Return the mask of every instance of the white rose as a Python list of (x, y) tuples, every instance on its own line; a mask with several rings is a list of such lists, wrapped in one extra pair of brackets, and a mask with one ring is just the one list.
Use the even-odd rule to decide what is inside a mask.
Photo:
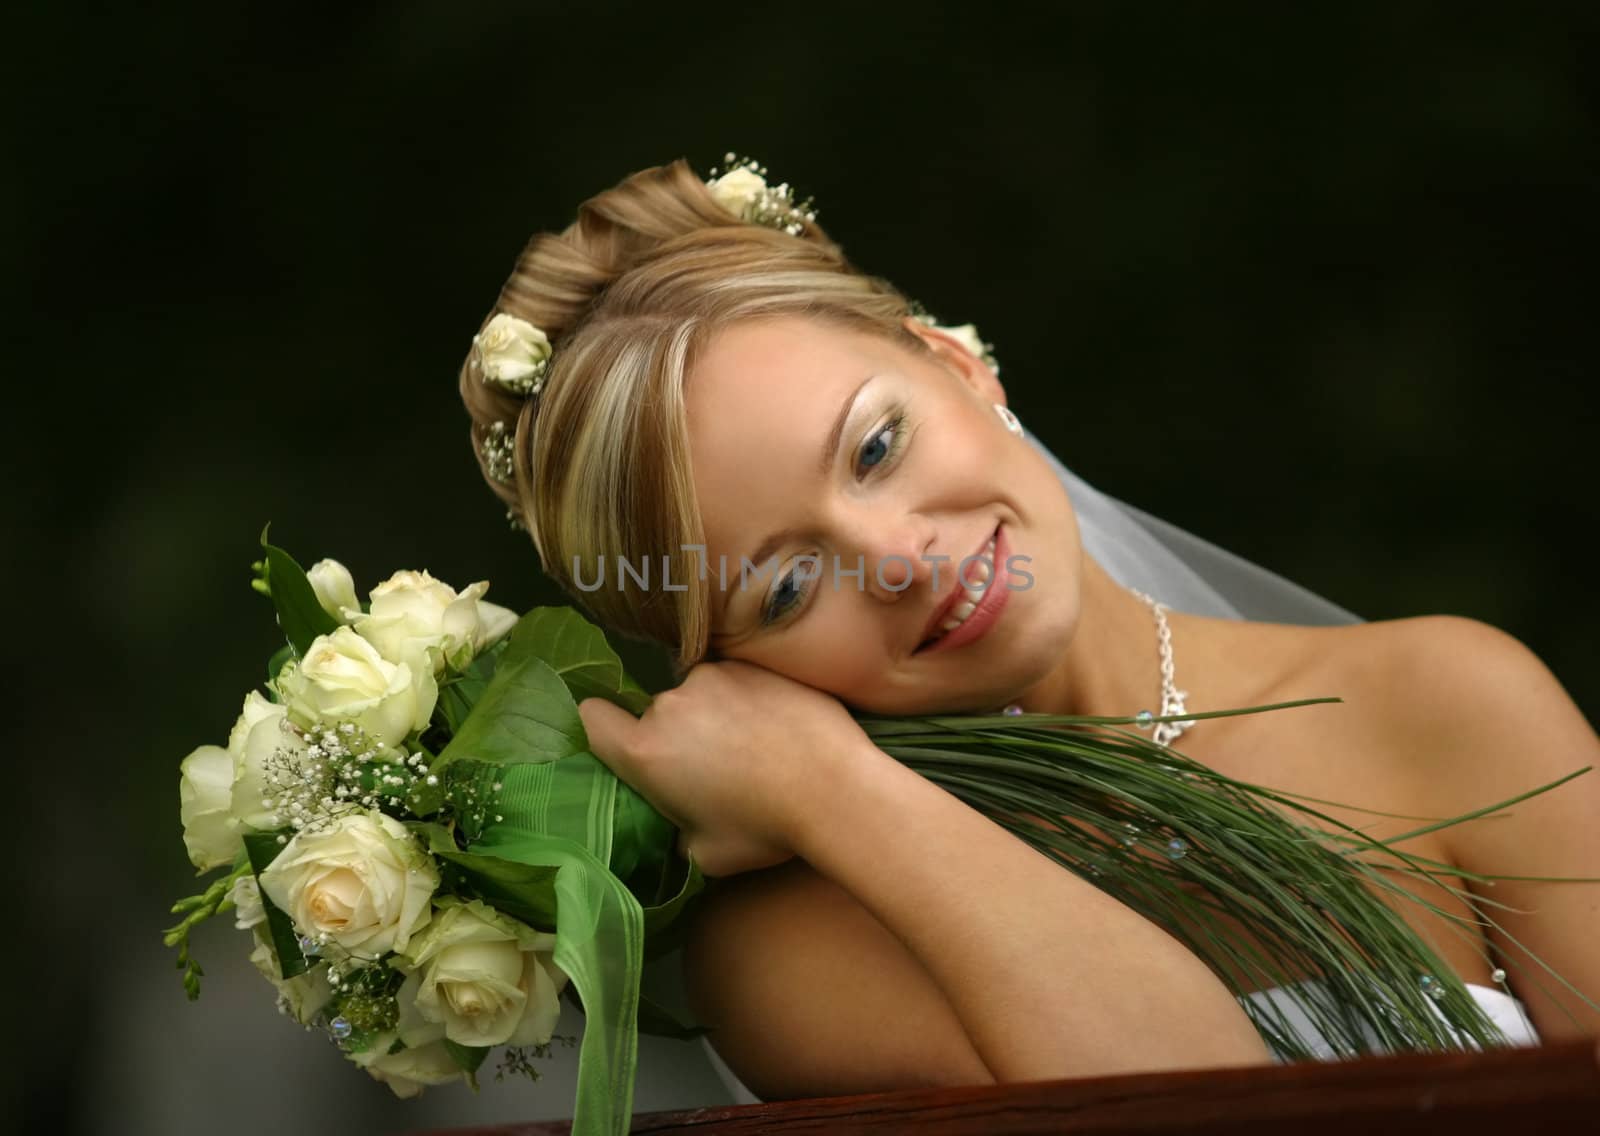
[(473, 340), (484, 380), (512, 384), (525, 383), (534, 378), (551, 354), (551, 345), (545, 333), (525, 320), (503, 313), (494, 316)]
[(409, 976), (402, 988), (402, 1003), (410, 997), (422, 1019), (443, 1025), (445, 1038), (465, 1046), (536, 1045), (548, 1042), (560, 1015), (559, 994), (568, 977), (552, 960), (556, 936), (538, 932), (476, 901), (447, 900), (438, 905), (433, 920), (392, 965)]
[(236, 913), (236, 929), (248, 930), (264, 922), (266, 917), (257, 882), (253, 875), (246, 874), (237, 878), (228, 893), (228, 900), (233, 903)]
[(718, 204), (737, 217), (745, 218), (748, 209), (768, 187), (764, 178), (746, 166), (733, 170), (706, 184)]
[(442, 1043), (438, 1041), (418, 1046), (410, 1046), (390, 1054), (396, 1034), (383, 1034), (366, 1050), (350, 1055), (352, 1062), (365, 1069), (375, 1079), (388, 1085), (397, 1097), (405, 1099), (417, 1096), (424, 1087), (449, 1083), (464, 1077), (464, 1072), (452, 1059)]
[(276, 906), (288, 914), (300, 933), (317, 938), (325, 937), (348, 952), (372, 959), (405, 947), (430, 918), (430, 899), (441, 880), (430, 856), (399, 821), (375, 811), (342, 815), (327, 829), (298, 832), (259, 877), (260, 887)]
[(934, 329), (942, 332), (949, 336), (958, 340), (965, 349), (977, 359), (983, 359), (986, 349), (973, 323), (953, 327), (945, 327), (934, 325)]
[(390, 662), (405, 662), (419, 670), (428, 665), (436, 674), (447, 662), (460, 670), (472, 657), (507, 633), (517, 620), (515, 612), (480, 600), (489, 587), (488, 581), (475, 582), (459, 593), (425, 571), (399, 571), (371, 591), (370, 612), (356, 620), (354, 628)]
[(333, 998), (333, 989), (327, 977), (328, 964), (320, 962), (298, 975), (285, 980), (279, 977), (280, 969), (265, 928), (261, 927), (255, 933), (255, 946), (249, 959), (277, 990), (288, 1012), (299, 1024), (308, 1025)]
[(295, 735), (281, 731), (284, 709), (252, 690), (246, 697), (241, 714), (230, 732), (228, 747), (202, 746), (193, 751), (180, 766), (180, 813), (191, 860), (202, 872), (234, 861), (239, 851), (242, 829), (269, 829), (277, 826), (275, 815), (260, 803), (266, 795), (265, 762), (281, 746), (295, 747), (302, 744)]
[(385, 659), (373, 645), (349, 627), (342, 627), (313, 641), (300, 663), (287, 665), (277, 683), (291, 714), (306, 725), (326, 718), (354, 722), (371, 737), (393, 748), (412, 732), (427, 727), (439, 693), (434, 675), (426, 666), (417, 668)]
[(253, 690), (246, 698), (244, 709), (230, 735), (229, 748), (234, 757), (234, 778), (231, 791), (230, 812), (239, 825), (248, 830), (264, 831), (281, 827), (280, 816), (275, 807), (266, 805), (264, 801), (274, 799), (274, 792), (267, 782), (267, 770), (280, 752), (296, 753), (304, 750), (306, 743), (297, 732), (283, 727), (288, 713), (285, 706), (271, 702)]
[(237, 756), (244, 752), (247, 739), (254, 727), (262, 721), (271, 718), (281, 717), (282, 707), (272, 702), (256, 690), (251, 690), (245, 697), (241, 712), (229, 735), (228, 749)]
[(234, 862), (239, 846), (238, 826), (230, 811), (231, 793), (234, 776), (234, 757), (227, 749), (213, 745), (196, 747), (180, 765), (180, 816), (184, 831), (183, 838), (191, 861), (202, 873)]
[(307, 572), (307, 577), (320, 606), (330, 615), (341, 623), (347, 623), (361, 612), (352, 575), (344, 565), (334, 559), (323, 559), (314, 564)]

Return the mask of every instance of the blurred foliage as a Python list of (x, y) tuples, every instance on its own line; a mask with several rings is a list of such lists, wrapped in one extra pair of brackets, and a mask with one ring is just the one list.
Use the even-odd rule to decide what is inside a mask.
[[(96, 844), (128, 851), (113, 868), (86, 841), (60, 840), (33, 894), (68, 943), (104, 941), (95, 904), (60, 903), (100, 871), (155, 929), (186, 871), (176, 823), (176, 762), (196, 744), (222, 739), (273, 638), (270, 609), (247, 588), (261, 524), (304, 555), (342, 558), (366, 587), (397, 566), (425, 567), (453, 583), (492, 579), (491, 599), (516, 608), (560, 600), (478, 479), (452, 384), (469, 339), (530, 232), (565, 225), (579, 201), (636, 168), (684, 155), (703, 169), (729, 149), (754, 154), (821, 204), (821, 219), (862, 268), (891, 277), (948, 323), (975, 322), (996, 350), (1021, 418), (1086, 479), (1375, 618), (1452, 611), (1503, 626), (1537, 650), (1594, 720), (1600, 693), (1586, 593), (1593, 570), (1573, 546), (1596, 515), (1588, 489), (1595, 353), (1583, 283), (1597, 251), (1594, 69), (1580, 70), (1580, 46), (1597, 32), (1594, 6), (1470, 10), (1455, 5), (916, 7), (813, 4), (800, 8), (407, 3), (373, 9), (252, 5), (101, 10), (35, 5), (12, 15), (0, 203), (11, 364), (5, 438), (10, 595), (30, 596), (7, 668), (22, 680), (22, 764), (43, 824), (104, 832)], [(62, 1132), (80, 1121), (66, 1062), (30, 1077), (29, 1105)], [(74, 1035), (96, 1020), (91, 991), (50, 1015)], [(633, 673), (661, 683), (660, 661), (625, 648)], [(65, 947), (66, 973), (94, 969)]]

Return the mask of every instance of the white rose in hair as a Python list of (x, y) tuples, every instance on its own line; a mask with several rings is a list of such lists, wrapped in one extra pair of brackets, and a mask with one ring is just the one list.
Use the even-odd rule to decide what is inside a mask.
[(239, 826), (229, 811), (234, 774), (234, 756), (226, 749), (213, 745), (196, 747), (182, 762), (180, 768), (180, 818), (184, 829), (183, 839), (192, 863), (202, 872), (233, 863), (240, 846)]
[(288, 1013), (300, 1024), (307, 1025), (333, 999), (333, 989), (327, 977), (328, 966), (325, 962), (316, 964), (300, 974), (287, 979), (280, 978), (280, 968), (264, 928), (255, 931), (255, 946), (248, 958), (278, 992)]
[(324, 830), (307, 829), (295, 835), (259, 877), (260, 887), (276, 906), (289, 915), (299, 932), (317, 938), (325, 936), (345, 951), (372, 959), (394, 950), (403, 951), (430, 917), (430, 898), (441, 881), (431, 858), (400, 821), (375, 811), (342, 815)]
[(438, 688), (431, 667), (425, 665), (414, 668), (404, 662), (391, 662), (369, 641), (347, 626), (314, 640), (299, 663), (287, 665), (276, 682), (292, 717), (305, 725), (328, 719), (353, 722), (374, 739), (394, 748), (410, 733), (426, 727), (437, 700)]
[(512, 611), (480, 600), (490, 586), (486, 580), (473, 583), (460, 593), (424, 571), (399, 571), (371, 591), (370, 612), (357, 620), (353, 627), (387, 659), (438, 672), (448, 662), (457, 668), (464, 667), (472, 657), (507, 633), (518, 619)]
[(739, 167), (707, 183), (707, 187), (719, 205), (741, 219), (746, 218), (748, 209), (768, 188), (764, 178), (747, 167)]
[(942, 332), (958, 340), (965, 349), (976, 358), (983, 359), (985, 354), (985, 346), (978, 334), (974, 324), (970, 323), (953, 327), (943, 327), (934, 325), (934, 329)]
[[(536, 377), (551, 353), (551, 344), (544, 332), (526, 321), (504, 312), (494, 316), (473, 339), (478, 363), (484, 380), (514, 385), (528, 383)], [(536, 384), (525, 394), (537, 390)]]
[(348, 623), (361, 612), (352, 575), (344, 565), (334, 559), (322, 559), (315, 564), (305, 573), (320, 606), (331, 616), (341, 623)]
[(409, 976), (402, 988), (401, 1003), (413, 998), (416, 1012), (425, 1020), (443, 1025), (446, 1039), (465, 1046), (538, 1045), (548, 1042), (560, 1015), (559, 993), (569, 979), (552, 959), (556, 936), (534, 930), (476, 901), (443, 900), (437, 906), (434, 918), (393, 965)]

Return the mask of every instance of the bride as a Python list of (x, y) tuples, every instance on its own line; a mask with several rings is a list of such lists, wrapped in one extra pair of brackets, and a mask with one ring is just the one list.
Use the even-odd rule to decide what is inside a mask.
[[(1187, 755), (1235, 779), (1409, 818), (1456, 816), (1598, 762), (1600, 741), (1551, 673), (1516, 640), (1483, 624), (1443, 615), (1365, 624), (1296, 602), (1297, 590), (1247, 565), (1233, 589), (1290, 598), (1251, 620), (1219, 592), (1227, 555), (1100, 496), (1067, 473), (1020, 426), (987, 348), (970, 330), (937, 327), (888, 282), (858, 272), (791, 193), (746, 161), (705, 182), (682, 161), (642, 171), (584, 203), (573, 226), (529, 242), (476, 339), (459, 381), (485, 478), (532, 538), (545, 570), (612, 631), (666, 645), (684, 678), (638, 719), (599, 699), (580, 706), (593, 751), (681, 829), (680, 845), (711, 878), (682, 959), (692, 1008), (738, 1080), (765, 1098), (1269, 1063), (1273, 1058), (1228, 985), (1177, 939), (873, 747), (849, 712), (1187, 713), (1333, 695), (1340, 703), (1156, 727)], [(1423, 904), (1382, 895), (1517, 1042), (1600, 1034), (1600, 1015), (1527, 961), (1529, 950), (1591, 998), (1600, 998), (1600, 895), (1593, 886), (1518, 880), (1489, 885), (1440, 873), (1446, 882), (1509, 906), (1487, 934), (1457, 895), (1415, 884)], [(1497, 816), (1411, 838), (1403, 849), (1472, 874), (1600, 877), (1600, 777), (1585, 776)], [(1417, 827), (1414, 821), (1325, 805), (1322, 810), (1378, 839)]]

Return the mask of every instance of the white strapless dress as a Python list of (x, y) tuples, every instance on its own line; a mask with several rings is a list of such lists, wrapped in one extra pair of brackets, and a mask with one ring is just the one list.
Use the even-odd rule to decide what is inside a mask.
[[(1520, 1001), (1503, 990), (1474, 984), (1466, 984), (1466, 989), (1513, 1046), (1524, 1047), (1539, 1046), (1540, 1040)], [(1311, 1022), (1303, 1006), (1293, 995), (1293, 987), (1280, 987), (1245, 995), (1259, 1004), (1270, 1002), (1319, 1060), (1332, 1060), (1337, 1057), (1331, 1046)], [(705, 1037), (701, 1038), (714, 1069), (739, 1105), (763, 1102), (734, 1075)], [(1463, 1038), (1467, 1045), (1477, 1047), (1472, 1038)]]

